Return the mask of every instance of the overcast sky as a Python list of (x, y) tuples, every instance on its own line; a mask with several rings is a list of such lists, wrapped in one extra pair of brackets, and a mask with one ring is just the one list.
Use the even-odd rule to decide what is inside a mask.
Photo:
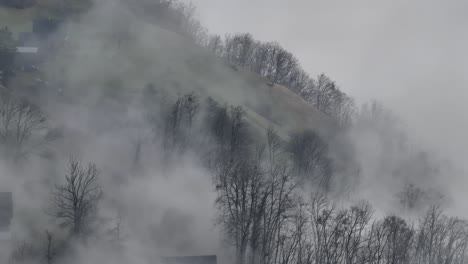
[(468, 67), (468, 1), (400, 0), (385, 1), (365, 0), (342, 1), (330, 0), (317, 1), (311, 0), (192, 0), (198, 9), (198, 15), (203, 24), (212, 32), (220, 34), (242, 32), (250, 32), (258, 39), (268, 41), (277, 41), (297, 56), (306, 70), (313, 76), (324, 72), (337, 82), (343, 90), (358, 100), (362, 101), (374, 98), (382, 101), (396, 112), (402, 115), (407, 125), (418, 139), (443, 152), (463, 165), (468, 161), (468, 145), (466, 137), (468, 133), (468, 74), (466, 74)]

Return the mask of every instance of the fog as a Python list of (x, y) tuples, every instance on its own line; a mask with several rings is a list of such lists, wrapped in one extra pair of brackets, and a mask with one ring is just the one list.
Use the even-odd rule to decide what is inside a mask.
[(337, 82), (342, 90), (362, 103), (370, 99), (376, 99), (382, 102), (402, 119), (411, 137), (426, 148), (438, 153), (464, 171), (445, 176), (444, 183), (449, 183), (461, 213), (467, 209), (463, 187), (467, 184), (466, 165), (468, 144), (465, 136), (468, 132), (467, 106), (468, 90), (468, 80), (463, 70), (467, 68), (468, 56), (464, 50), (468, 43), (468, 37), (464, 31), (468, 24), (468, 4), (464, 1), (347, 1), (318, 1), (296, 0), (291, 1), (263, 0), (252, 1), (206, 0), (194, 0), (200, 20), (212, 31), (222, 35), (226, 33), (251, 32), (255, 37), (265, 41), (277, 41), (297, 56), (306, 70), (313, 75), (324, 72)]
[[(185, 85), (192, 79), (185, 63), (189, 58), (200, 51), (195, 48), (184, 49), (179, 36), (148, 23), (129, 10), (123, 2), (103, 1), (95, 4), (92, 9), (79, 20), (68, 22), (62, 26), (57, 34), (68, 38), (70, 45), (59, 52), (44, 65), (45, 78), (52, 81), (36, 96), (31, 98), (45, 113), (50, 127), (59, 131), (60, 136), (51, 143), (47, 157), (39, 150), (17, 164), (1, 163), (0, 190), (13, 192), (14, 212), (11, 229), (12, 249), (18, 249), (24, 242), (40, 251), (44, 251), (46, 230), (53, 232), (56, 243), (64, 233), (52, 216), (54, 200), (53, 193), (57, 186), (63, 184), (68, 170), (68, 160), (75, 157), (85, 165), (89, 162), (95, 163), (99, 171), (99, 183), (102, 187), (104, 195), (99, 207), (103, 236), (119, 223), (120, 237), (126, 241), (118, 254), (107, 246), (94, 241), (92, 248), (75, 248), (73, 263), (148, 263), (149, 259), (157, 261), (162, 256), (221, 254), (223, 242), (216, 224), (216, 216), (214, 208), (215, 197), (210, 175), (194, 155), (179, 156), (176, 162), (162, 164), (161, 146), (154, 143), (154, 126), (148, 122), (148, 112), (157, 116), (162, 114), (156, 109), (145, 109), (142, 105), (142, 91), (148, 83), (156, 82), (162, 83), (161, 79), (171, 67), (175, 69), (180, 82)], [(130, 36), (135, 41), (121, 46), (110, 40), (112, 36)], [(176, 88), (167, 90), (167, 104), (171, 104), (177, 93), (185, 92)], [(141, 151), (141, 157), (138, 161), (138, 171), (134, 170), (136, 151)], [(113, 81), (115, 92), (106, 90), (109, 81)], [(33, 263), (42, 263), (44, 254), (40, 253)], [(1, 252), (0, 261), (5, 261), (9, 254)], [(175, 38), (179, 45), (170, 46)]]
[[(372, 99), (382, 101), (401, 121), (393, 121), (384, 114), (367, 124), (365, 119), (353, 129), (336, 132), (329, 119), (290, 91), (270, 95), (265, 80), (228, 65), (202, 47), (162, 26), (155, 26), (150, 16), (142, 15), (145, 1), (99, 1), (85, 14), (64, 24), (57, 34), (68, 40), (44, 65), (44, 77), (50, 81), (38, 95), (30, 97), (45, 112), (51, 128), (61, 133), (48, 147), (47, 151), (34, 153), (19, 163), (0, 162), (0, 191), (13, 191), (15, 208), (12, 229), (13, 249), (25, 241), (44, 251), (45, 230), (51, 230), (59, 241), (66, 233), (51, 215), (54, 189), (64, 182), (70, 157), (96, 164), (100, 172), (99, 179), (104, 194), (98, 209), (102, 233), (94, 234), (106, 238), (111, 229), (118, 225), (123, 245), (118, 251), (99, 239), (83, 244), (73, 245), (73, 263), (147, 263), (163, 256), (217, 254), (223, 264), (233, 262), (225, 228), (219, 221), (221, 210), (215, 206), (219, 199), (213, 173), (204, 162), (212, 147), (206, 131), (191, 123), (184, 140), (188, 150), (170, 156), (163, 151), (173, 135), (158, 130), (174, 110), (173, 105), (182, 94), (193, 91), (201, 102), (199, 124), (209, 115), (203, 105), (208, 96), (224, 104), (241, 105), (248, 109), (253, 144), (248, 146), (261, 149), (267, 127), (273, 123), (284, 130), (280, 140), (289, 141), (288, 133), (305, 128), (314, 128), (332, 142), (326, 158), (336, 159), (346, 166), (356, 162), (361, 170), (356, 175), (345, 169), (333, 176), (330, 192), (344, 205), (366, 198), (374, 206), (377, 216), (398, 212), (396, 194), (408, 183), (415, 183), (426, 190), (443, 193), (450, 201), (450, 213), (466, 216), (465, 196), (467, 147), (465, 136), (468, 132), (466, 100), (468, 93), (464, 86), (468, 80), (463, 74), (468, 59), (462, 51), (468, 41), (462, 34), (468, 19), (464, 15), (465, 3), (394, 2), (390, 3), (321, 1), (231, 0), (195, 0), (197, 15), (210, 32), (218, 34), (248, 32), (261, 41), (277, 41), (297, 56), (305, 69), (313, 76), (325, 72), (350, 96), (360, 104)], [(407, 155), (402, 150), (414, 153), (424, 150), (438, 160), (435, 165), (440, 173), (427, 172), (425, 155)], [(297, 190), (307, 198), (314, 188), (307, 182)], [(400, 149), (398, 138), (407, 132), (411, 144)], [(157, 100), (144, 93), (151, 84), (155, 86)], [(260, 115), (257, 109), (273, 108), (268, 115)], [(401, 167), (404, 175), (394, 175)]]

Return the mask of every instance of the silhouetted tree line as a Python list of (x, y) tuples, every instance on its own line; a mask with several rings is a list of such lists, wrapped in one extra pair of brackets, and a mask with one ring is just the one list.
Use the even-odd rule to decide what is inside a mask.
[[(341, 206), (329, 200), (326, 193), (330, 186), (334, 171), (333, 162), (328, 156), (328, 143), (313, 131), (298, 132), (285, 139), (278, 136), (273, 129), (269, 129), (263, 137), (263, 142), (250, 130), (243, 108), (220, 103), (210, 98), (204, 101), (190, 93), (178, 97), (166, 113), (170, 120), (166, 125), (172, 129), (179, 119), (186, 133), (194, 129), (205, 132), (169, 139), (184, 144), (186, 152), (191, 148), (201, 149), (201, 141), (206, 147), (206, 163), (213, 175), (213, 181), (217, 193), (216, 206), (219, 211), (218, 221), (222, 225), (226, 239), (234, 249), (237, 262), (241, 264), (252, 263), (311, 263), (454, 263), (467, 263), (468, 221), (445, 215), (440, 205), (429, 206), (419, 217), (408, 219), (395, 215), (376, 218), (369, 203), (364, 201), (350, 206)], [(400, 197), (402, 203), (410, 206), (424, 195), (412, 185)], [(315, 190), (309, 195), (304, 195), (302, 185), (304, 177), (312, 182)], [(189, 102), (189, 97), (194, 102), (200, 102), (195, 109)]]
[(322, 73), (315, 80), (304, 70), (295, 56), (275, 42), (261, 42), (256, 40), (249, 34), (243, 34), (227, 35), (224, 39), (218, 35), (210, 35), (207, 30), (200, 23), (195, 15), (195, 6), (172, 0), (159, 0), (154, 2), (142, 2), (146, 14), (150, 15), (155, 18), (156, 22), (160, 25), (190, 38), (200, 45), (210, 50), (216, 55), (224, 59), (233, 66), (245, 68), (266, 78), (273, 84), (278, 84), (286, 87), (299, 95), (308, 102), (324, 113), (332, 117), (340, 124), (346, 125), (350, 123), (355, 107), (353, 99), (340, 90), (334, 81)]
[(365, 201), (349, 207), (339, 207), (321, 195), (315, 194), (308, 199), (300, 199), (294, 193), (296, 186), (284, 178), (278, 181), (274, 178), (261, 182), (258, 170), (250, 168), (250, 177), (246, 180), (244, 174), (249, 168), (244, 166), (240, 171), (234, 170), (229, 181), (224, 180), (219, 191), (218, 205), (221, 209), (221, 220), (225, 227), (226, 234), (236, 249), (237, 263), (325, 263), (329, 264), (344, 263), (466, 263), (468, 240), (468, 221), (454, 217), (449, 217), (437, 206), (432, 206), (415, 221), (409, 221), (396, 215), (391, 215), (381, 218), (373, 217), (372, 207)]
[[(141, 147), (150, 144), (159, 145), (163, 157), (172, 164), (185, 154), (194, 153), (211, 173), (217, 196), (218, 221), (221, 225), (226, 239), (235, 251), (236, 261), (241, 264), (258, 263), (270, 264), (374, 263), (467, 263), (468, 224), (465, 220), (445, 215), (440, 206), (430, 206), (419, 218), (405, 219), (396, 215), (374, 217), (372, 208), (366, 201), (349, 206), (341, 206), (327, 199), (327, 192), (332, 184), (335, 170), (334, 161), (329, 157), (329, 142), (313, 131), (300, 131), (292, 134), (287, 138), (282, 138), (272, 129), (256, 133), (246, 120), (246, 111), (241, 107), (221, 103), (211, 98), (202, 98), (194, 93), (181, 94), (175, 97), (164, 95), (152, 85), (148, 85), (142, 94), (143, 104), (148, 112), (146, 121), (152, 125), (153, 137), (143, 138), (134, 152), (141, 152)], [(51, 194), (52, 202), (49, 214), (60, 229), (66, 230), (67, 237), (60, 237), (53, 231), (44, 231), (41, 241), (33, 243), (19, 243), (10, 257), (15, 264), (40, 259), (46, 263), (57, 263), (74, 254), (71, 245), (75, 243), (87, 243), (95, 238), (115, 246), (123, 239), (119, 234), (120, 224), (114, 227), (104, 223), (99, 214), (98, 206), (103, 193), (99, 180), (100, 172), (94, 163), (82, 164), (79, 160), (71, 159), (63, 181), (57, 184)], [(400, 198), (409, 204), (416, 202), (421, 194), (412, 187)], [(44, 135), (40, 130), (30, 129), (27, 136)], [(304, 194), (307, 189), (302, 187), (307, 181), (312, 183), (311, 193)], [(2, 128), (8, 127), (8, 119), (1, 118)], [(9, 103), (3, 103), (2, 109), (9, 109)], [(43, 124), (43, 117), (33, 124)], [(143, 166), (137, 160), (136, 166)], [(155, 105), (147, 104), (151, 100)]]
[(32, 154), (45, 154), (49, 143), (56, 139), (59, 135), (58, 131), (50, 128), (46, 116), (39, 107), (26, 98), (17, 96), (12, 92), (6, 89), (0, 90), (0, 154), (3, 159), (10, 160), (17, 162), (25, 159)]
[[(341, 91), (333, 80), (322, 73), (315, 79), (306, 73), (295, 56), (275, 42), (264, 43), (256, 40), (249, 34), (228, 35), (223, 40), (219, 35), (210, 36), (195, 16), (195, 6), (172, 0), (158, 0), (156, 1), (139, 1), (136, 5), (133, 1), (127, 3), (130, 9), (150, 17), (160, 26), (190, 38), (197, 43), (209, 49), (232, 65), (244, 68), (254, 72), (267, 79), (273, 84), (278, 84), (286, 87), (299, 95), (308, 102), (324, 113), (332, 117), (340, 124), (346, 125), (350, 123), (355, 107), (353, 99)], [(72, 2), (57, 3), (53, 1), (48, 4), (48, 8), (59, 7), (61, 11), (55, 11), (66, 16), (65, 8), (73, 6)], [(0, 31), (0, 57), (5, 52), (5, 56), (11, 56), (7, 49), (2, 48), (2, 41), (9, 36)], [(10, 68), (3, 70), (8, 77)], [(2, 60), (8, 64), (9, 57)]]
[(201, 44), (218, 56), (225, 59), (230, 64), (247, 69), (258, 74), (263, 77), (267, 78), (272, 84), (278, 84), (286, 87), (299, 95), (308, 102), (324, 113), (332, 117), (339, 123), (345, 125), (350, 123), (355, 107), (353, 99), (341, 91), (336, 84), (336, 83), (324, 74), (321, 74), (315, 79), (308, 75), (301, 66), (298, 60), (294, 55), (283, 48), (277, 42), (261, 42), (256, 40), (249, 34), (227, 35), (223, 40), (219, 35), (209, 36), (205, 36), (200, 39)]

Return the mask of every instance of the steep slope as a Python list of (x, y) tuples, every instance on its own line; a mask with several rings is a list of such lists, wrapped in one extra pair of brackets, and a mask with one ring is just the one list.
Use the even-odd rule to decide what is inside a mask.
[(15, 36), (17, 36), (22, 33), (32, 32), (33, 28), (33, 20), (38, 17), (49, 17), (54, 16), (52, 12), (39, 2), (35, 5), (30, 7), (24, 8), (16, 8), (1, 6), (0, 4), (0, 27), (8, 27), (10, 31), (12, 31)]
[[(269, 84), (269, 81), (251, 72), (231, 66), (203, 48), (197, 46), (189, 39), (158, 26), (155, 21), (142, 15), (141, 10), (128, 9), (128, 6), (109, 1), (97, 6), (81, 19), (65, 25), (62, 31), (68, 39), (61, 49), (49, 51), (49, 57), (42, 69), (45, 73), (46, 79), (53, 81), (57, 89), (64, 90), (70, 94), (79, 95), (86, 99), (83, 103), (97, 103), (103, 95), (113, 95), (130, 101), (137, 97), (149, 82), (171, 96), (194, 91), (202, 98), (211, 97), (218, 101), (234, 105), (242, 105), (247, 111), (250, 124), (261, 131), (273, 126), (284, 138), (293, 130), (311, 129), (327, 134), (334, 125), (333, 121), (285, 87)], [(0, 22), (11, 25), (16, 32), (30, 31), (31, 22), (39, 7), (34, 7), (24, 10), (11, 11), (3, 8)], [(37, 77), (29, 74), (20, 74), (11, 84), (16, 87), (33, 86)]]
[(334, 121), (317, 109), (305, 101), (299, 96), (287, 88), (279, 85), (273, 85), (266, 79), (250, 72), (241, 72), (240, 75), (248, 80), (250, 85), (248, 87), (252, 92), (265, 99), (266, 103), (256, 105), (247, 103), (246, 106), (254, 112), (268, 121), (268, 125), (276, 126), (282, 134), (286, 134), (293, 130), (297, 131), (309, 129), (324, 133), (333, 129), (335, 125)]
[(16, 35), (22, 32), (32, 32), (32, 21), (35, 15), (35, 8), (21, 9), (7, 8), (0, 6), (0, 27), (7, 27)]
[[(133, 13), (117, 5), (107, 5), (95, 9), (84, 17), (79, 23), (73, 23), (62, 29), (70, 38), (68, 45), (58, 52), (45, 68), (50, 79), (57, 79), (70, 93), (88, 98), (87, 103), (95, 103), (104, 93), (118, 93), (120, 97), (129, 99), (138, 96), (147, 84), (151, 83), (171, 96), (193, 91), (203, 98), (211, 97), (218, 101), (234, 105), (242, 105), (247, 109), (249, 119), (254, 126), (262, 130), (271, 126), (276, 128), (285, 137), (291, 130), (312, 129), (326, 134), (334, 125), (333, 121), (285, 87), (270, 84), (267, 80), (253, 73), (232, 67), (203, 48), (196, 46), (192, 41), (138, 17)], [(109, 12), (114, 13), (110, 17)]]

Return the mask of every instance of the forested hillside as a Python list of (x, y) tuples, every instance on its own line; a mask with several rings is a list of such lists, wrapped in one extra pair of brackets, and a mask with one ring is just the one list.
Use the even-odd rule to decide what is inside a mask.
[[(3, 6), (1, 12), (29, 14), (20, 18), (22, 27), (5, 27), (0, 32), (0, 68), (2, 84), (0, 94), (0, 192), (12, 192), (14, 210), (7, 238), (1, 241), (0, 260), (12, 263), (156, 263), (164, 256), (216, 254), (220, 263), (253, 264), (398, 263), (467, 263), (468, 222), (444, 212), (451, 205), (450, 194), (439, 184), (452, 167), (411, 141), (397, 117), (376, 101), (359, 106), (325, 73), (315, 77), (305, 72), (297, 58), (275, 42), (262, 43), (249, 34), (219, 36), (210, 34), (197, 20), (194, 7), (169, 0), (145, 1), (38, 1), (19, 7)], [(15, 21), (4, 17), (0, 26), (13, 25)]]

